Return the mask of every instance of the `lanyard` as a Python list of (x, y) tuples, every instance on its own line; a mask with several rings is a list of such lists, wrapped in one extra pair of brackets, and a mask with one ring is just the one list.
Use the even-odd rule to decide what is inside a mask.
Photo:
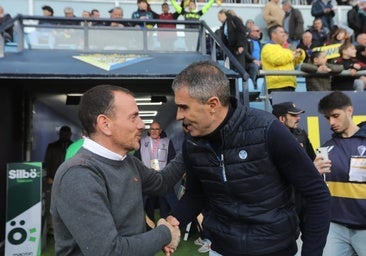
[(154, 140), (150, 137), (151, 144), (151, 147), (152, 157), (154, 157), (157, 151), (160, 139), (160, 135), (155, 141), (154, 143)]

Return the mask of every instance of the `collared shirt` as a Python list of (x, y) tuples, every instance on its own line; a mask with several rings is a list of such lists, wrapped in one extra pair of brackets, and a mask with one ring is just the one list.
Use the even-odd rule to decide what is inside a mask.
[(101, 156), (112, 160), (123, 161), (126, 157), (126, 155), (122, 156), (108, 149), (97, 143), (89, 138), (85, 137), (85, 142), (84, 140), (83, 148), (84, 148), (96, 154)]

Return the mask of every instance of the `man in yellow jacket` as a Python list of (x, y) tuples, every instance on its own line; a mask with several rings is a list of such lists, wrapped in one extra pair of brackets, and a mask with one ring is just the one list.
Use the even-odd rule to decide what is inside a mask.
[[(301, 49), (292, 50), (287, 48), (283, 46), (286, 41), (287, 37), (283, 27), (280, 25), (273, 25), (269, 30), (270, 42), (265, 45), (262, 49), (261, 55), (262, 67), (263, 70), (275, 70), (284, 71), (295, 70), (295, 68), (298, 64), (302, 63), (305, 58), (305, 52)], [(268, 93), (275, 91), (294, 91), (296, 88), (296, 76), (281, 75), (275, 76), (270, 75), (265, 77)]]

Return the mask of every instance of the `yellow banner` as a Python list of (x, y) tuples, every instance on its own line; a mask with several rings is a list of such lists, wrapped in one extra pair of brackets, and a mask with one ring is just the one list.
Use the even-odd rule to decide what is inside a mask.
[(325, 46), (317, 47), (312, 49), (313, 53), (315, 51), (322, 51), (326, 53), (326, 55), (327, 59), (331, 59), (340, 57), (339, 51), (339, 47), (342, 45), (339, 43), (337, 44), (333, 44)]

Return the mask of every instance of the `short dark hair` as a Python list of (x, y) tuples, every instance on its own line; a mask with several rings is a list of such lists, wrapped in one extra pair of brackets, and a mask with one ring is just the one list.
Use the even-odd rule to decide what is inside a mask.
[(70, 132), (71, 134), (71, 128), (70, 127), (65, 125), (66, 126), (62, 126), (59, 131), (60, 132)]
[(320, 50), (316, 51), (312, 51), (311, 55), (310, 56), (310, 61), (313, 62), (314, 62), (314, 59), (320, 56), (321, 53), (324, 53), (324, 51), (318, 51)]
[(349, 106), (352, 106), (352, 103), (350, 97), (344, 93), (340, 91), (334, 91), (324, 97), (319, 101), (318, 108), (319, 113), (324, 114), (328, 114), (334, 110), (337, 109), (343, 109)]
[(281, 28), (284, 26), (277, 24), (275, 25), (274, 25), (268, 28), (268, 35), (270, 39), (272, 39), (272, 35), (280, 26)]
[(42, 10), (46, 10), (50, 12), (52, 15), (53, 17), (54, 12), (53, 8), (47, 5), (43, 5), (45, 6), (42, 6)]
[(99, 10), (97, 9), (92, 9), (90, 13), (91, 14), (93, 15), (96, 11), (97, 12), (99, 13)]
[(113, 85), (99, 85), (92, 88), (85, 92), (81, 98), (78, 113), (79, 119), (81, 123), (82, 127), (85, 131), (87, 135), (93, 134), (95, 131), (95, 126), (98, 115), (103, 114), (114, 115), (114, 92), (120, 91), (130, 95), (134, 95), (128, 89), (121, 87)]

